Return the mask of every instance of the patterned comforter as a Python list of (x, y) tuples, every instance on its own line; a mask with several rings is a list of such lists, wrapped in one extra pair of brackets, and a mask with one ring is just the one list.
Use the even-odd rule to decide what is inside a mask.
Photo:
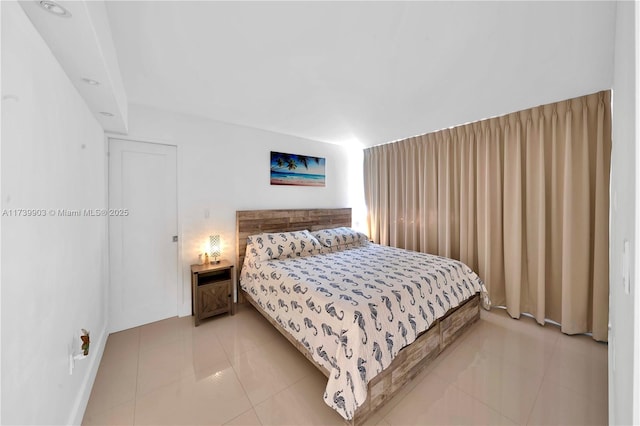
[(241, 287), (276, 321), (302, 344), (318, 363), (331, 372), (324, 395), (325, 402), (348, 420), (352, 419), (355, 411), (366, 399), (368, 382), (387, 367), (401, 348), (411, 343), (437, 319), (478, 292), (483, 293), (484, 303), (488, 303), (484, 284), (470, 268), (456, 260), (364, 242), (325, 250), (319, 254), (283, 259), (262, 260), (249, 255), (249, 245), (240, 280)]

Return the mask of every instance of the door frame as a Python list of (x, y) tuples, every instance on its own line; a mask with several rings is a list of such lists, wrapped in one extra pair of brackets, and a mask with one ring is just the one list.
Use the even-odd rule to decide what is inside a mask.
[[(146, 143), (174, 147), (176, 151), (176, 223), (178, 239), (177, 245), (176, 272), (177, 270), (176, 295), (177, 304), (176, 309), (178, 317), (191, 315), (191, 311), (186, 313), (184, 307), (187, 302), (189, 307), (191, 307), (191, 301), (189, 297), (188, 301), (184, 289), (184, 269), (181, 261), (183, 248), (182, 241), (183, 234), (182, 229), (180, 178), (182, 171), (181, 150), (177, 144), (152, 138), (140, 137), (136, 137), (110, 132), (105, 132), (106, 182), (107, 187), (106, 196), (106, 205), (108, 206), (111, 187), (109, 183), (110, 161), (109, 140), (116, 139), (133, 142)], [(108, 282), (108, 287), (105, 291), (105, 297), (106, 301), (105, 308), (107, 313), (110, 312), (111, 266), (111, 259), (110, 255), (111, 251), (110, 240), (111, 231), (108, 219), (107, 222), (107, 230)], [(111, 332), (111, 318), (108, 313), (107, 329)]]

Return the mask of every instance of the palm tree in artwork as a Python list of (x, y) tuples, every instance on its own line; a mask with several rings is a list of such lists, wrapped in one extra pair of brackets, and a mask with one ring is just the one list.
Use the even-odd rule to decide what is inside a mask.
[(285, 167), (289, 170), (295, 170), (298, 166), (297, 162), (301, 163), (308, 171), (309, 164), (312, 160), (316, 162), (316, 164), (320, 165), (320, 157), (312, 157), (299, 155), (295, 155), (285, 154), (279, 153), (278, 157), (275, 160), (278, 168), (285, 168)]
[(289, 157), (287, 160), (287, 167), (289, 170), (293, 170), (297, 168), (297, 166), (295, 161), (293, 158)]

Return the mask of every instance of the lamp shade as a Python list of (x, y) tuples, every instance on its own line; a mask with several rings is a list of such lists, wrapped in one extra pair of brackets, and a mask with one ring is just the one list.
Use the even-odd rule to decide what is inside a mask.
[(218, 260), (216, 259), (221, 256), (221, 252), (220, 237), (219, 235), (212, 235), (209, 237), (210, 247), (210, 255), (214, 260)]

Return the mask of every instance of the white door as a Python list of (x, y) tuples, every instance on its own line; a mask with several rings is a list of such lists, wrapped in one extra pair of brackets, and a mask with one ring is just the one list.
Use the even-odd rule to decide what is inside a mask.
[(176, 150), (174, 146), (115, 139), (109, 139), (109, 189), (110, 287), (110, 331), (113, 332), (149, 323), (177, 315), (178, 263), (177, 235)]

